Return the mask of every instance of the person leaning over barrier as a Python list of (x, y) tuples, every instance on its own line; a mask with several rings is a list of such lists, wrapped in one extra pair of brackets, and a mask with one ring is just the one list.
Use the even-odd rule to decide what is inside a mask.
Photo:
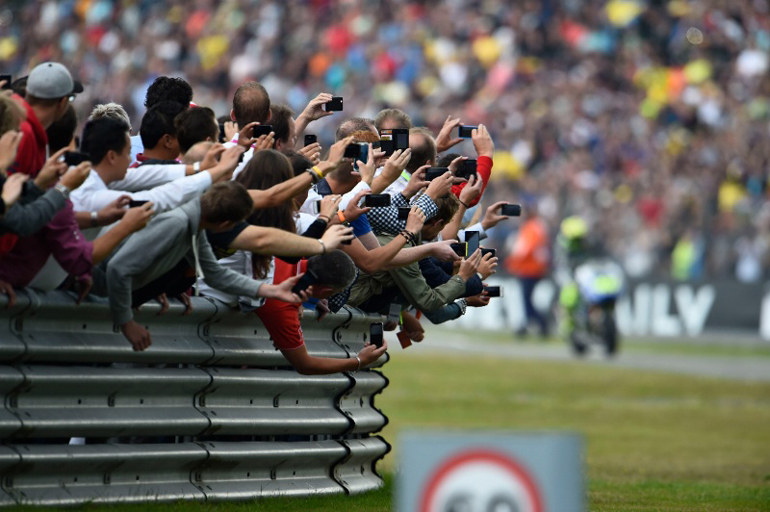
[[(384, 354), (387, 348), (387, 344), (384, 340), (382, 346), (378, 348), (368, 343), (355, 357), (342, 359), (311, 356), (307, 351), (304, 341), (301, 325), (302, 305), (268, 298), (264, 305), (254, 310), (268, 331), (273, 342), (287, 360), (299, 373), (307, 375), (319, 375), (358, 370), (374, 362)], [(356, 269), (352, 259), (340, 250), (335, 250), (328, 253), (312, 257), (297, 264), (291, 264), (276, 258), (273, 284), (278, 284), (302, 272), (310, 271), (317, 276), (316, 281), (309, 290), (310, 297), (317, 299), (324, 299), (345, 289), (355, 279)]]
[(197, 279), (203, 277), (219, 289), (238, 295), (273, 298), (290, 302), (299, 302), (307, 296), (293, 294), (290, 289), (299, 280), (299, 276), (277, 285), (264, 284), (225, 268), (218, 264), (203, 230), (217, 232), (229, 230), (242, 221), (252, 212), (253, 203), (246, 189), (236, 182), (229, 181), (215, 184), (204, 195), (153, 219), (144, 230), (130, 237), (114, 255), (94, 270), (95, 293), (109, 296), (110, 308), (115, 322), (136, 351), (144, 350), (151, 345), (151, 334), (133, 319), (131, 308), (133, 290), (149, 284), (167, 272), (184, 259), (195, 269)]

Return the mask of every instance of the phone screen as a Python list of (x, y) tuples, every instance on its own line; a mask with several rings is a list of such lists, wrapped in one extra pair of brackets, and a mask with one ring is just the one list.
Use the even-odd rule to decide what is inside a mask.
[(380, 322), (370, 324), (370, 341), (374, 346), (378, 347), (382, 347), (383, 343), (383, 324)]
[(472, 256), (479, 247), (480, 240), (479, 231), (465, 231), (465, 240), (468, 246), (467, 249), (467, 255), (468, 257)]
[(450, 246), (458, 256), (465, 258), (467, 254), (467, 243), (452, 243)]
[(364, 205), (366, 207), (386, 207), (391, 205), (391, 196), (388, 194), (373, 194), (365, 196)]
[(510, 216), (520, 216), (522, 211), (521, 205), (515, 204), (506, 204), (501, 207), (501, 215)]
[(431, 181), (443, 175), (450, 170), (448, 167), (430, 167), (426, 172), (425, 177), (426, 181)]
[(484, 287), (484, 292), (486, 292), (489, 297), (503, 297), (503, 288), (500, 286), (486, 286), (488, 287)]
[(258, 125), (253, 127), (252, 138), (256, 138), (263, 135), (267, 135), (274, 130), (272, 125)]
[(477, 126), (467, 125), (459, 125), (458, 128), (458, 137), (463, 138), (472, 138), (472, 131), (477, 128)]

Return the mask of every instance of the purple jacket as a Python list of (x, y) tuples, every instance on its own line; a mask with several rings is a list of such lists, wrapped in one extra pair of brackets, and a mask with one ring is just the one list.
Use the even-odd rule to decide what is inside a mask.
[(28, 285), (52, 255), (62, 268), (70, 274), (80, 278), (90, 278), (93, 265), (93, 244), (87, 240), (79, 229), (72, 204), (68, 199), (63, 209), (54, 217), (50, 223), (32, 236), (20, 238), (12, 250), (0, 258), (0, 279), (20, 288)]

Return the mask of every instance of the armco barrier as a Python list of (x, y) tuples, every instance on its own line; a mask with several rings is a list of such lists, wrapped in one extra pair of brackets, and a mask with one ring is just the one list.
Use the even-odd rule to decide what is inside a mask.
[[(89, 502), (100, 503), (190, 500), (243, 500), (270, 496), (366, 492), (383, 484), (374, 466), (391, 448), (377, 433), (388, 420), (374, 405), (374, 397), (389, 384), (382, 374), (372, 369), (325, 376), (303, 376), (293, 371), (272, 342), (256, 315), (241, 314), (205, 298), (193, 298), (193, 311), (184, 317), (180, 303), (160, 317), (158, 304), (144, 305), (135, 318), (149, 329), (154, 343), (145, 352), (133, 352), (121, 333), (113, 328), (106, 301), (93, 299), (77, 307), (71, 294), (60, 292), (41, 294), (26, 289), (18, 293), (16, 306), (5, 310), (6, 298), (0, 295), (0, 388), (5, 404), (0, 410), (0, 504), (71, 505)], [(316, 356), (346, 358), (360, 350), (366, 341), (370, 323), (381, 319), (350, 308), (318, 321), (310, 313), (302, 320), (307, 351)], [(68, 444), (71, 438), (87, 438), (87, 444)], [(387, 361), (386, 355), (371, 367), (377, 368)]]

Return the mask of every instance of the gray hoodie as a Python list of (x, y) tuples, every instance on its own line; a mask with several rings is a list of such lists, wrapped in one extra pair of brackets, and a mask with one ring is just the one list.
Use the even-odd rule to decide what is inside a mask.
[(94, 269), (94, 293), (109, 296), (110, 307), (115, 324), (122, 325), (132, 320), (131, 301), (132, 290), (141, 288), (169, 271), (184, 257), (194, 268), (198, 278), (205, 278), (208, 283), (220, 290), (236, 295), (256, 297), (261, 283), (219, 265), (214, 255), (204, 232), (200, 231), (200, 219), (201, 215), (200, 198), (196, 198), (174, 209), (157, 216), (143, 229), (131, 235), (111, 257)]

